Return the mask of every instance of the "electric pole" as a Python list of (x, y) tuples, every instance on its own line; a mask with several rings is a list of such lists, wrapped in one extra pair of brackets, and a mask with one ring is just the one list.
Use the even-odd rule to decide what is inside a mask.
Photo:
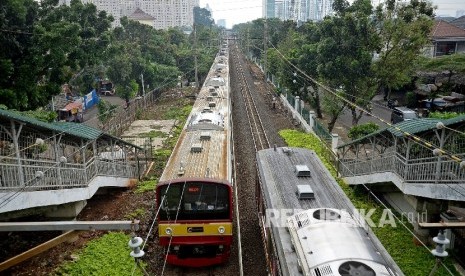
[(247, 57), (251, 56), (250, 53), (250, 28), (248, 25), (247, 30), (247, 36), (246, 45), (247, 53)]
[(265, 78), (265, 83), (267, 80), (267, 48), (268, 32), (267, 28), (268, 28), (267, 22), (267, 18), (265, 15), (264, 30), (264, 49), (263, 53), (264, 57), (264, 63), (263, 67)]
[(195, 83), (196, 83), (195, 87), (198, 88), (199, 86), (198, 74), (197, 55), (197, 43), (196, 28), (196, 24), (194, 23), (194, 57), (195, 75)]
[(141, 81), (142, 87), (143, 97), (145, 97), (145, 93), (144, 82), (143, 74), (141, 72)]

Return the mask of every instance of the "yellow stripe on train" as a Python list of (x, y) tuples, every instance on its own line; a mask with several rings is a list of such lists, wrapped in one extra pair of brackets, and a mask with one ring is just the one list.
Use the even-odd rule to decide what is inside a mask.
[(208, 235), (213, 236), (217, 235), (219, 236), (232, 235), (232, 223), (224, 222), (226, 223), (219, 223), (197, 224), (159, 224), (159, 237), (180, 236), (204, 236)]

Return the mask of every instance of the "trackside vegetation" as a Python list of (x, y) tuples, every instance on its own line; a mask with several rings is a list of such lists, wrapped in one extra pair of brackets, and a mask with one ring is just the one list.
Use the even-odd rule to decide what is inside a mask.
[[(387, 223), (381, 227), (376, 227), (372, 228), (373, 231), (405, 275), (429, 275), (435, 265), (436, 261), (430, 251), (434, 247), (432, 246), (428, 249), (415, 243), (415, 239), (409, 231), (413, 231), (412, 225), (408, 223), (407, 218), (403, 218), (394, 212), (395, 216), (401, 220), (395, 220), (395, 227)], [(341, 178), (337, 177), (336, 170), (328, 158), (328, 150), (322, 142), (315, 135), (294, 130), (281, 130), (280, 134), (289, 146), (294, 147), (308, 148), (316, 152), (322, 161), (356, 208), (368, 210), (373, 209), (377, 211), (370, 217), (375, 225), (379, 226), (383, 213), (384, 207), (376, 202), (363, 187), (351, 188)], [(454, 275), (460, 275), (455, 269), (450, 258), (445, 258), (445, 265), (447, 268), (441, 265), (434, 275), (450, 275), (447, 269), (451, 271)]]
[[(112, 232), (97, 240), (91, 241), (80, 251), (75, 255), (76, 261), (69, 261), (56, 271), (56, 275), (144, 275), (141, 269), (135, 265), (134, 258), (129, 255), (130, 249), (128, 243), (131, 237), (123, 233), (116, 232)], [(141, 266), (145, 267), (145, 263), (141, 262)]]

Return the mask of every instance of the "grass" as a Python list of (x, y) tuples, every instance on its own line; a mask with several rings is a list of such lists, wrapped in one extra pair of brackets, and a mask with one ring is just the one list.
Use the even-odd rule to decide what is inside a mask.
[(171, 119), (184, 120), (187, 118), (190, 113), (192, 109), (192, 105), (184, 105), (186, 106), (178, 107), (172, 107), (167, 111), (163, 114), (163, 119), (167, 120)]
[(125, 216), (126, 219), (131, 220), (137, 219), (142, 217), (146, 214), (146, 210), (141, 208), (139, 208), (134, 211), (126, 215)]
[[(412, 235), (408, 229), (413, 230), (413, 226), (406, 222), (406, 229), (396, 220), (396, 228), (386, 224), (382, 227), (372, 227), (373, 231), (394, 260), (398, 265), (405, 275), (416, 275), (420, 276), (429, 275), (434, 266), (436, 261), (431, 252), (422, 246), (416, 246)], [(342, 179), (337, 177), (337, 173), (327, 156), (327, 150), (319, 139), (315, 135), (293, 130), (281, 130), (280, 134), (289, 146), (294, 147), (307, 148), (315, 151), (351, 201), (357, 209), (376, 210), (371, 218), (376, 225), (379, 225), (383, 214), (384, 207), (375, 202), (366, 192), (362, 187), (350, 188)], [(458, 275), (452, 263), (451, 258), (446, 258), (445, 263), (449, 270)], [(434, 275), (450, 275), (444, 267), (440, 266)]]
[(147, 180), (139, 182), (136, 189), (135, 189), (134, 193), (143, 193), (149, 191), (154, 191), (155, 188), (158, 181), (154, 179), (150, 180)]
[[(130, 248), (128, 247), (128, 243), (131, 237), (123, 233), (117, 232), (111, 232), (98, 239), (91, 241), (81, 250), (77, 254), (77, 261), (69, 261), (57, 270), (55, 275), (139, 275), (143, 275), (142, 271), (139, 267), (135, 266), (134, 258), (130, 257)], [(140, 263), (144, 268), (146, 263), (140, 262)]]
[(140, 133), (139, 132), (138, 137), (145, 138), (154, 138), (158, 137), (160, 138), (164, 138), (168, 136), (165, 132), (157, 130), (153, 130), (147, 133)]

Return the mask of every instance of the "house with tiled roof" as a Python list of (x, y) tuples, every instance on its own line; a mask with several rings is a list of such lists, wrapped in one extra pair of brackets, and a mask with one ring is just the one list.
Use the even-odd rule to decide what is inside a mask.
[(145, 24), (153, 27), (155, 18), (149, 14), (148, 14), (139, 8), (137, 8), (129, 17), (128, 15), (128, 19), (132, 20), (137, 21), (142, 24)]
[(453, 54), (458, 53), (465, 53), (465, 30), (458, 27), (447, 22), (442, 20), (437, 20), (434, 25), (431, 32), (431, 45), (427, 49), (425, 54), (430, 57), (436, 57), (440, 56)]

